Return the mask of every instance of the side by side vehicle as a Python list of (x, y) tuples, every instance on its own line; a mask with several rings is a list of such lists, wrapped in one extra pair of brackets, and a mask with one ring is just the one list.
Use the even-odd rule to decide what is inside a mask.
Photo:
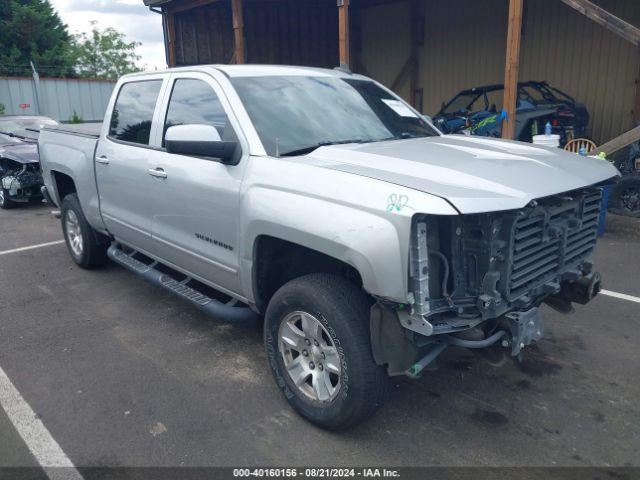
[(338, 69), (237, 65), (192, 67), (124, 76), (117, 84), (102, 127), (53, 126), (44, 129), (38, 139), (47, 199), (60, 207), (63, 233), (72, 259), (83, 268), (95, 268), (110, 260), (178, 295), (219, 320), (229, 322), (263, 321), (269, 368), (288, 402), (301, 416), (326, 429), (345, 429), (369, 417), (383, 402), (389, 375), (416, 376), (447, 347), (488, 348), (514, 356), (544, 335), (539, 306), (544, 302), (569, 313), (573, 302), (586, 303), (600, 290), (601, 279), (592, 262), (603, 185), (619, 176), (611, 163), (544, 147), (498, 139), (445, 135), (394, 93), (369, 78)]

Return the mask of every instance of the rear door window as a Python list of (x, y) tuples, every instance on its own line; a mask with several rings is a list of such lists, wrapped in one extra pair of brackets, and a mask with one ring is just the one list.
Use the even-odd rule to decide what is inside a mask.
[(111, 118), (109, 137), (121, 141), (144, 145), (149, 145), (153, 117), (160, 90), (162, 86), (162, 80), (151, 80), (126, 83), (121, 88)]

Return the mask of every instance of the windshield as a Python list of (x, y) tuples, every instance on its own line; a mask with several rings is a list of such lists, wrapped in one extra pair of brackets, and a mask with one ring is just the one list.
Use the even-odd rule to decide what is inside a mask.
[(19, 134), (24, 133), (20, 131), (28, 129), (39, 130), (46, 126), (58, 125), (57, 121), (44, 117), (32, 117), (34, 118), (0, 119), (0, 132), (4, 133)]
[(309, 152), (322, 145), (357, 142), (369, 142), (401, 138), (422, 137), (438, 135), (437, 131), (402, 101), (371, 81), (330, 77), (280, 76), (236, 77), (231, 80), (249, 115), (268, 154), (274, 156)]

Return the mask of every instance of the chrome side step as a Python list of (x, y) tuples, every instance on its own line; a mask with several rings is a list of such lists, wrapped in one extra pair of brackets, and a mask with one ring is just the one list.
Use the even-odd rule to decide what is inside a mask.
[(154, 261), (147, 264), (133, 257), (139, 252), (134, 251), (128, 254), (123, 251), (117, 243), (113, 243), (106, 252), (111, 260), (157, 285), (173, 293), (194, 305), (204, 312), (220, 321), (230, 323), (245, 323), (257, 321), (260, 317), (248, 307), (236, 306), (237, 301), (232, 299), (227, 304), (212, 298), (187, 285), (192, 279), (188, 277), (181, 281), (176, 280), (168, 274), (160, 271), (155, 268), (159, 263)]

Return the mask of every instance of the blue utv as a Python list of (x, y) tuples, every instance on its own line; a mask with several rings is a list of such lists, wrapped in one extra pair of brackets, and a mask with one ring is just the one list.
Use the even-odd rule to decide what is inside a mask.
[[(552, 133), (560, 135), (562, 146), (570, 139), (584, 137), (589, 119), (589, 114), (585, 106), (577, 102), (567, 94), (545, 82), (531, 81), (518, 83), (518, 92), (516, 114), (516, 140), (531, 142), (533, 135), (542, 134), (548, 121), (552, 126)], [(461, 133), (493, 137), (501, 137), (502, 121), (505, 116), (502, 107), (504, 91), (503, 85), (488, 85), (462, 91), (447, 103), (443, 103), (441, 110), (433, 118), (434, 123), (445, 133)]]

